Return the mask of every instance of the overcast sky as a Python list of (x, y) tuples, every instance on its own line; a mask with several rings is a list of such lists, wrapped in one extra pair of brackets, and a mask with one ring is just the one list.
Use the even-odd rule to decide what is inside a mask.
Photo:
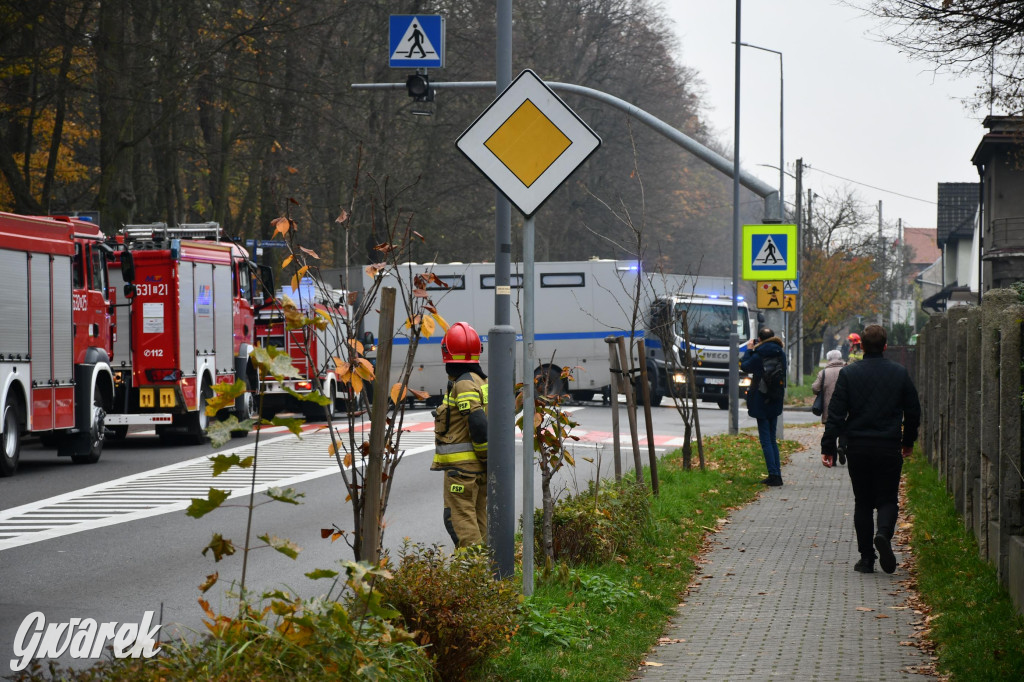
[[(959, 99), (973, 92), (974, 83), (932, 73), (928, 64), (913, 62), (870, 34), (877, 30), (876, 20), (828, 0), (744, 0), (742, 8), (742, 41), (783, 52), (786, 168), (793, 173), (797, 157), (816, 170), (805, 173), (804, 186), (820, 194), (848, 188), (873, 207), (881, 200), (886, 223), (902, 218), (905, 227), (936, 227), (936, 183), (979, 180), (970, 159), (984, 132), (983, 115), (965, 110)], [(681, 44), (680, 62), (699, 71), (706, 88), (707, 118), (720, 140), (733, 144), (735, 0), (663, 0), (664, 9), (673, 22)], [(779, 165), (779, 55), (758, 50), (742, 48), (740, 154), (744, 169), (777, 186), (778, 171), (757, 164)], [(795, 181), (785, 176), (787, 203), (794, 201)], [(832, 174), (861, 183), (843, 182)], [(897, 193), (925, 200), (906, 199)]]

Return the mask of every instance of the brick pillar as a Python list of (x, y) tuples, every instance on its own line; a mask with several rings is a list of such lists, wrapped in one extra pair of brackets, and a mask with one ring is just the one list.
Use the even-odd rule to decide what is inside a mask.
[(933, 356), (932, 375), (929, 388), (932, 396), (936, 415), (935, 430), (935, 458), (934, 463), (943, 481), (947, 480), (948, 458), (947, 454), (948, 434), (948, 410), (949, 388), (948, 384), (949, 368), (947, 359), (949, 354), (948, 343), (948, 320), (945, 314), (936, 317), (936, 331), (933, 347), (936, 351)]
[(998, 497), (999, 479), (1000, 404), (1001, 400), (999, 387), (1000, 365), (1001, 327), (1003, 323), (1003, 311), (1019, 299), (1011, 290), (993, 289), (983, 295), (982, 315), (981, 372), (985, 383), (981, 401), (982, 426), (980, 436), (981, 452), (982, 456), (979, 471), (978, 516), (975, 521), (975, 535), (978, 541), (980, 555), (997, 566), (999, 518), (1000, 514)]
[(968, 307), (958, 306), (949, 311), (947, 315), (949, 322), (948, 335), (950, 352), (946, 362), (950, 369), (949, 382), (949, 404), (948, 417), (950, 437), (948, 443), (948, 452), (949, 462), (947, 474), (947, 489), (953, 497), (956, 509), (962, 516), (963, 512), (964, 494), (963, 489), (965, 456), (966, 392), (967, 361), (966, 354), (966, 335)]
[(913, 379), (918, 392), (921, 405), (921, 425), (919, 431), (919, 442), (921, 451), (928, 461), (932, 461), (931, 452), (931, 440), (930, 427), (932, 419), (930, 399), (930, 395), (927, 390), (928, 372), (931, 357), (930, 352), (930, 339), (932, 335), (932, 325), (930, 320), (918, 334), (918, 341), (916, 349), (917, 357)]
[(965, 459), (963, 491), (964, 491), (963, 520), (966, 528), (973, 531), (978, 514), (977, 509), (979, 497), (981, 461), (980, 446), (981, 412), (982, 367), (981, 338), (982, 311), (980, 307), (972, 307), (968, 314), (966, 332), (966, 362), (965, 393), (966, 413), (964, 453)]
[(1019, 545), (1020, 537), (1024, 532), (1024, 507), (1022, 503), (1022, 477), (1024, 470), (1024, 457), (1022, 453), (1022, 357), (1022, 321), (1024, 317), (1024, 305), (1017, 303), (1004, 309), (1002, 316), (998, 390), (1000, 401), (999, 419), (1000, 423), (999, 440), (998, 474), (999, 478), (997, 536), (989, 538), (995, 544), (998, 537), (996, 565), (1001, 584), (1008, 587), (1012, 579), (1018, 586), (1023, 578), (1021, 569), (1015, 561), (1014, 575), (1010, 575), (1009, 555), (1011, 543)]

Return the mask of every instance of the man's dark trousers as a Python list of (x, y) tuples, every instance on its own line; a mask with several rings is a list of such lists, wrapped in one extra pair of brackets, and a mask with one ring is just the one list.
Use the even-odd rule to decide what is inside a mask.
[(877, 533), (890, 540), (894, 535), (898, 509), (898, 492), (903, 460), (899, 441), (866, 444), (850, 441), (847, 452), (848, 467), (855, 498), (854, 520), (858, 549), (862, 557), (876, 558), (873, 541), (875, 534), (874, 509), (878, 510)]

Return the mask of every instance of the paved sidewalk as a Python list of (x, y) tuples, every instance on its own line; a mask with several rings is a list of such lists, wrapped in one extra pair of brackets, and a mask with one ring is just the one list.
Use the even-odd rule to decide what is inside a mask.
[[(874, 574), (859, 574), (852, 569), (858, 557), (853, 526), (853, 497), (846, 466), (827, 469), (821, 465), (818, 445), (823, 430), (819, 426), (785, 428), (785, 438), (801, 442), (808, 448), (793, 454), (783, 469), (784, 487), (767, 489), (756, 501), (733, 513), (714, 535), (695, 578), (658, 646), (647, 657), (648, 664), (637, 673), (643, 680), (929, 680), (914, 670), (931, 665), (931, 658), (906, 642), (915, 641), (913, 623), (923, 618), (905, 605), (907, 572), (901, 565), (891, 576), (877, 566)], [(898, 562), (906, 550), (893, 541)]]

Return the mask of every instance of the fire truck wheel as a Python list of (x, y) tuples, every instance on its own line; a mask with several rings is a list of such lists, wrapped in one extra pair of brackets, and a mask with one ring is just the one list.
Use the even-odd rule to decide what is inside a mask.
[(17, 408), (13, 405), (8, 405), (4, 407), (3, 420), (3, 434), (2, 438), (3, 450), (0, 460), (0, 477), (6, 477), (14, 475), (18, 465), (20, 454), (20, 428)]
[(79, 434), (75, 437), (79, 441), (73, 445), (75, 453), (85, 450), (85, 454), (72, 454), (71, 459), (75, 464), (90, 464), (98, 462), (101, 456), (105, 440), (105, 431), (104, 421), (106, 414), (99, 395), (94, 397), (88, 432)]
[(201, 388), (199, 404), (199, 408), (193, 413), (189, 413), (186, 430), (188, 438), (195, 444), (200, 444), (204, 443), (207, 437), (206, 430), (209, 425), (209, 417), (206, 413), (207, 400), (213, 397), (213, 391), (208, 378), (204, 376)]
[(346, 412), (346, 404), (347, 400), (343, 398), (339, 403), (337, 384), (332, 382), (330, 386), (330, 407), (332, 419), (344, 416)]
[[(236, 416), (239, 421), (243, 421), (253, 419), (257, 416), (257, 411), (255, 397), (251, 392), (247, 392), (238, 398), (236, 404)], [(231, 438), (242, 438), (248, 435), (249, 429), (237, 429), (230, 432)]]

